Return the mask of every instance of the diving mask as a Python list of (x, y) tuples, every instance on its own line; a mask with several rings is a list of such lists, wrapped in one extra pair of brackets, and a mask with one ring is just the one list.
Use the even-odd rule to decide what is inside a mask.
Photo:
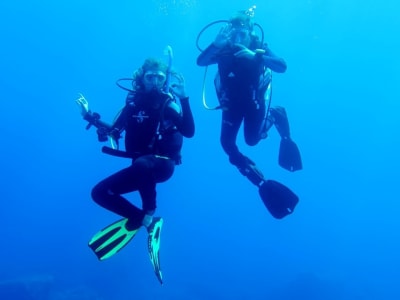
[(156, 80), (162, 82), (166, 80), (166, 74), (161, 71), (149, 71), (144, 74), (144, 79), (149, 82), (154, 82)]
[(166, 81), (166, 75), (165, 73), (161, 71), (150, 70), (146, 72), (145, 72), (143, 76), (143, 82), (146, 89), (147, 90), (155, 90), (153, 89), (159, 90), (163, 87)]

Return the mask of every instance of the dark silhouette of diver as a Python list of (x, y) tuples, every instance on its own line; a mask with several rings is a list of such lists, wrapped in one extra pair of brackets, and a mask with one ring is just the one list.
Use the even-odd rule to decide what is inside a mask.
[(259, 188), (259, 192), (265, 204), (273, 216), (277, 218), (282, 218), (292, 212), (298, 201), (298, 197), (284, 185), (272, 180), (266, 180), (261, 172), (253, 161), (239, 151), (236, 142), (239, 129), (243, 125), (245, 143), (251, 146), (257, 145), (260, 140), (267, 137), (267, 132), (273, 124), (281, 136), (279, 159), (279, 164), (291, 172), (302, 169), (301, 157), (297, 146), (291, 138), (287, 115), (284, 107), (270, 107), (271, 95), (272, 72), (284, 73), (287, 67), (284, 60), (273, 53), (269, 48), (255, 33), (254, 27), (259, 25), (252, 22), (255, 6), (245, 11), (240, 11), (233, 15), (229, 21), (216, 21), (206, 26), (200, 34), (211, 25), (221, 22), (227, 23), (221, 28), (214, 41), (196, 58), (198, 66), (218, 65), (218, 71), (214, 80), (217, 96), (220, 104), (217, 108), (222, 110), (222, 120), (220, 140), (223, 149), (228, 156), (230, 163), (237, 167), (240, 172)]

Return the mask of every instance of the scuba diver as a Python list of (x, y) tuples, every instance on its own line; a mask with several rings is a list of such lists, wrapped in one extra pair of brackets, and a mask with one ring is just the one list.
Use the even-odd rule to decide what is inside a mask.
[[(271, 107), (272, 72), (282, 73), (286, 71), (287, 66), (284, 60), (274, 54), (264, 42), (264, 34), (261, 26), (253, 22), (255, 5), (247, 10), (237, 12), (227, 21), (223, 20), (210, 23), (200, 32), (197, 41), (197, 46), (202, 53), (197, 57), (197, 66), (219, 65), (214, 81), (219, 107), (209, 108), (205, 102), (204, 89), (203, 90), (203, 103), (207, 109), (222, 109), (222, 120), (220, 140), (224, 152), (228, 155), (230, 163), (237, 167), (241, 174), (247, 177), (249, 181), (258, 187), (260, 196), (273, 217), (280, 219), (293, 212), (299, 198), (287, 187), (273, 180), (266, 180), (261, 172), (253, 161), (239, 151), (236, 141), (239, 130), (243, 122), (244, 138), (247, 145), (254, 146), (262, 139), (267, 137), (268, 130), (274, 125), (281, 138), (278, 165), (292, 172), (302, 169), (302, 162), (298, 148), (291, 138), (289, 124), (286, 112), (283, 107)], [(198, 45), (199, 36), (210, 26), (221, 22), (225, 23), (211, 44), (203, 51)], [(261, 31), (262, 35), (261, 39), (255, 34), (255, 26)]]
[[(158, 280), (162, 283), (162, 276), (159, 260), (160, 235), (163, 222), (162, 218), (153, 216), (156, 210), (156, 184), (167, 181), (173, 175), (175, 166), (181, 164), (181, 150), (183, 142), (183, 137), (190, 138), (194, 136), (195, 126), (185, 87), (183, 75), (171, 70), (172, 50), (169, 46), (169, 65), (158, 59), (149, 58), (144, 61), (143, 65), (134, 72), (133, 79), (124, 78), (117, 81), (117, 85), (128, 91), (125, 104), (113, 123), (109, 124), (102, 121), (99, 114), (90, 111), (88, 101), (81, 95), (76, 101), (81, 110), (84, 120), (89, 122), (87, 129), (92, 125), (97, 128), (99, 141), (106, 141), (109, 137), (113, 142), (113, 147), (103, 146), (103, 152), (113, 155), (132, 159), (132, 164), (101, 181), (92, 189), (91, 196), (97, 204), (124, 218), (108, 226), (96, 234), (89, 242), (89, 246), (100, 260), (107, 259), (123, 248), (136, 234), (143, 225), (148, 231), (148, 248), (151, 261)], [(129, 201), (123, 195), (138, 190), (142, 203), (142, 208), (138, 208)], [(125, 131), (125, 151), (117, 149), (118, 140)], [(132, 89), (126, 88), (119, 82), (130, 79), (132, 83)]]

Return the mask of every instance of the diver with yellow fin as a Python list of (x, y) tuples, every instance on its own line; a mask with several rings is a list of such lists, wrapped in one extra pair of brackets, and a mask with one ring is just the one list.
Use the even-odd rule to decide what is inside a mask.
[[(172, 49), (168, 45), (166, 52), (169, 60), (167, 64), (161, 60), (153, 58), (146, 59), (141, 67), (134, 72), (133, 78), (123, 78), (117, 81), (117, 85), (128, 92), (124, 106), (111, 125), (102, 121), (99, 114), (90, 111), (88, 102), (82, 94), (76, 101), (81, 109), (81, 113), (84, 119), (89, 122), (87, 129), (93, 126), (97, 128), (99, 141), (105, 142), (109, 137), (112, 142), (112, 147), (102, 147), (103, 152), (116, 156), (130, 158), (132, 162), (129, 166), (117, 172), (98, 183), (92, 190), (92, 198), (96, 203), (123, 218), (98, 232), (89, 242), (89, 246), (100, 260), (108, 259), (129, 243), (142, 226), (146, 227), (148, 234), (147, 245), (151, 262), (158, 280), (163, 282), (159, 259), (160, 237), (163, 221), (162, 217), (153, 217), (156, 210), (156, 185), (170, 179), (174, 172), (175, 166), (181, 164), (181, 150), (183, 142), (183, 137), (190, 138), (194, 135), (195, 127), (183, 76), (172, 70)], [(135, 206), (123, 195), (135, 191), (139, 192), (142, 202), (142, 208)], [(118, 140), (125, 133), (124, 141), (125, 147), (124, 151), (118, 149)], [(125, 87), (122, 83), (127, 81), (133, 83), (131, 88)]]
[[(218, 109), (222, 110), (222, 120), (220, 140), (222, 148), (228, 156), (230, 163), (237, 167), (240, 172), (259, 188), (259, 193), (265, 205), (274, 217), (280, 219), (292, 213), (298, 202), (298, 197), (287, 187), (273, 180), (266, 180), (261, 172), (253, 161), (239, 151), (236, 142), (239, 129), (243, 125), (245, 143), (252, 147), (258, 144), (260, 140), (266, 138), (270, 127), (275, 126), (281, 138), (278, 163), (282, 167), (292, 172), (303, 169), (299, 150), (295, 142), (291, 138), (287, 115), (284, 107), (271, 107), (272, 85), (272, 72), (282, 73), (286, 71), (287, 66), (284, 60), (273, 53), (264, 41), (264, 33), (262, 27), (253, 21), (256, 6), (253, 6), (246, 10), (237, 12), (228, 20), (219, 20), (206, 25), (199, 33), (196, 44), (201, 52), (197, 59), (197, 65), (206, 67), (213, 64), (218, 65), (218, 70), (214, 80), (215, 88), (219, 103), (216, 107), (209, 107), (205, 101), (204, 82), (203, 86), (203, 104), (208, 110)], [(211, 26), (220, 23), (225, 23), (212, 43), (204, 50), (199, 47), (199, 39), (203, 32)], [(261, 38), (256, 35), (256, 28), (261, 32)]]

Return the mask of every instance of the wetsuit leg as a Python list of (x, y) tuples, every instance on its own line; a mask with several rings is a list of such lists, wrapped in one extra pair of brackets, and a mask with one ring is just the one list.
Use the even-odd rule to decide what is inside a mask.
[(254, 185), (260, 186), (264, 182), (264, 178), (261, 172), (257, 168), (254, 162), (240, 152), (237, 146), (236, 141), (237, 136), (243, 117), (242, 113), (239, 109), (234, 111), (231, 107), (228, 111), (223, 111), (222, 116), (221, 139), (221, 144), (225, 152), (228, 154), (230, 163), (236, 166), (240, 172), (250, 180)]
[(240, 152), (237, 146), (236, 141), (237, 137), (243, 118), (243, 116), (240, 110), (234, 110), (231, 108), (228, 110), (222, 111), (222, 119), (220, 140), (222, 148), (229, 157), (230, 160), (237, 161), (241, 160), (243, 156)]
[(245, 142), (250, 146), (254, 146), (261, 140), (264, 128), (263, 127), (267, 126), (264, 124), (266, 113), (266, 107), (264, 101), (253, 102), (255, 101), (249, 99), (247, 107), (245, 107), (244, 122), (244, 134)]
[[(131, 166), (116, 173), (103, 180), (94, 187), (92, 191), (92, 197), (95, 202), (101, 206), (119, 215), (129, 219), (128, 225), (131, 230), (140, 227), (146, 211), (156, 209), (156, 183), (163, 182), (172, 176), (174, 169), (174, 162), (169, 159), (160, 158), (153, 155), (141, 156), (133, 162)], [(140, 209), (131, 203), (125, 198), (120, 195), (139, 190), (142, 199), (143, 209)]]
[(143, 211), (145, 212), (154, 211), (156, 208), (156, 194), (155, 183), (159, 183), (164, 182), (170, 178), (174, 172), (175, 164), (173, 160), (153, 155), (149, 155), (138, 158), (135, 162), (137, 165), (137, 167), (140, 171), (140, 179), (139, 181), (140, 185), (139, 192), (141, 196), (143, 204)]

